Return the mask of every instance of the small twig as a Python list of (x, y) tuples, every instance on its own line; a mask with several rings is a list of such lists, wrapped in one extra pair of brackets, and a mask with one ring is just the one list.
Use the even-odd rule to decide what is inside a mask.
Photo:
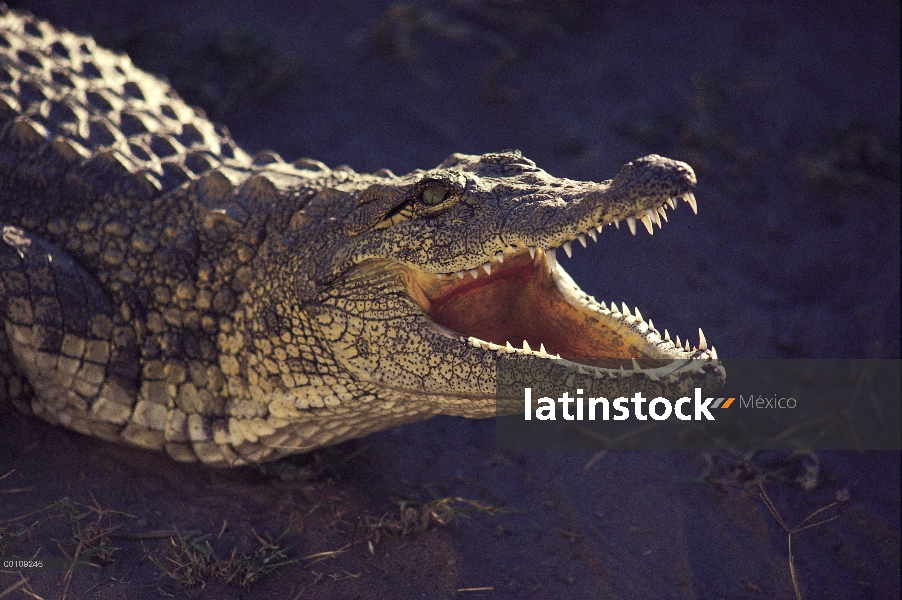
[(586, 464), (584, 465), (583, 470), (585, 472), (589, 470), (595, 463), (606, 455), (609, 449), (603, 449), (594, 454)]
[(0, 592), (0, 598), (2, 598), (21, 587), (27, 583), (27, 579), (24, 578), (10, 586), (4, 590)]
[(839, 514), (831, 517), (814, 523), (806, 524), (817, 515), (837, 505), (836, 501), (815, 511), (809, 515), (794, 528), (790, 528), (786, 523), (764, 489), (761, 481), (758, 481), (760, 492), (759, 496), (767, 507), (771, 513), (787, 534), (788, 554), (789, 569), (794, 590), (797, 600), (803, 600), (794, 565), (794, 559), (792, 551), (792, 535), (813, 527), (824, 524), (839, 518)]
[(335, 558), (348, 551), (352, 544), (349, 543), (336, 550), (319, 552), (304, 557), (300, 560), (310, 560), (311, 562), (307, 564), (305, 568), (323, 560), (331, 558)]

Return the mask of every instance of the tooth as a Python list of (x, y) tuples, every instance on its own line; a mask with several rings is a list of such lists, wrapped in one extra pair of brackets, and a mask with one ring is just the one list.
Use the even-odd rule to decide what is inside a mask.
[(694, 214), (697, 214), (697, 203), (693, 193), (691, 192), (686, 192), (682, 197), (690, 206), (692, 209)]
[(571, 244), (568, 240), (568, 242), (564, 242), (563, 247), (566, 254), (568, 258), (572, 258), (572, 249)]
[[(661, 218), (666, 222), (668, 221), (666, 210), (663, 206), (662, 207), (658, 207), (657, 211)], [(659, 226), (660, 228), (660, 224), (659, 222)]]
[(508, 353), (514, 353), (515, 351), (514, 347), (511, 345), (509, 341), (507, 341), (505, 347)]
[(657, 374), (652, 370), (648, 370), (644, 372), (648, 375), (648, 377), (654, 381), (659, 381), (659, 378)]
[(679, 335), (677, 335), (676, 340), (676, 345), (678, 348), (682, 348), (682, 343), (681, 343)]
[(684, 341), (684, 350), (687, 352), (691, 352), (691, 351), (688, 339)]
[(717, 360), (718, 357), (717, 354), (716, 350), (712, 345), (710, 354), (712, 359)]
[(626, 218), (629, 228), (633, 236), (637, 235), (636, 234), (636, 219), (631, 216)]
[(503, 263), (503, 259), (504, 255), (503, 251), (498, 251), (495, 255), (496, 260), (500, 263)]
[(636, 319), (641, 322), (642, 321), (644, 321), (638, 308), (639, 307), (635, 307), (634, 312)]
[[(650, 318), (648, 321), (649, 330), (650, 328), (652, 331), (656, 331), (656, 329), (653, 324), (653, 322)], [(638, 313), (638, 310), (637, 311)]]
[(676, 199), (672, 198), (667, 198), (667, 203), (671, 208), (675, 210), (677, 206)]
[(660, 230), (661, 224), (660, 219), (656, 211), (652, 209), (647, 209), (647, 215), (652, 222), (657, 225)]
[(596, 226), (596, 231), (599, 233), (601, 233), (603, 225), (604, 224), (598, 224), (600, 225)]
[(459, 277), (457, 278), (463, 279), (464, 275), (464, 271), (460, 270), (458, 271), (455, 272), (455, 274)]
[(670, 341), (671, 339), (669, 333), (667, 329), (665, 329), (664, 334), (664, 340), (666, 341)]
[(628, 307), (625, 303), (626, 302), (622, 302), (622, 308), (621, 313), (626, 316), (631, 316), (631, 314)]
[(707, 344), (706, 339), (703, 332), (701, 328), (699, 328), (699, 340), (700, 338), (699, 347), (702, 350), (707, 350)]
[(478, 268), (473, 268), (475, 269), (471, 269), (468, 271), (469, 273), (474, 279), (478, 277)]
[(528, 249), (531, 257), (533, 260), (535, 257), (536, 251), (536, 247), (532, 246), (531, 245)]
[(489, 262), (485, 262), (487, 263), (483, 263), (482, 267), (486, 272), (487, 274), (491, 274), (491, 267)]
[(640, 219), (650, 235), (653, 235), (653, 227), (652, 220), (647, 213), (640, 218)]
[(532, 351), (527, 341), (524, 338), (523, 345), (523, 350), (531, 353)]
[(610, 304), (611, 308), (612, 309), (610, 309), (612, 313), (616, 313), (620, 314), (620, 312), (618, 308), (616, 307), (616, 303), (612, 301)]
[(619, 230), (619, 221), (614, 221), (615, 228)]
[(637, 371), (641, 371), (642, 370), (640, 366), (637, 362), (636, 359), (632, 359), (633, 370)]
[[(592, 242), (597, 242), (597, 235), (594, 229), (589, 229), (587, 233), (588, 233), (589, 237), (594, 241)], [(600, 230), (600, 225), (599, 227), (599, 232)]]
[(540, 355), (544, 355), (547, 354), (543, 343), (540, 343), (540, 348), (539, 353)]
[(606, 310), (607, 310), (607, 308), (604, 301), (603, 300), (600, 304), (601, 309)]
[(555, 273), (557, 265), (556, 252), (556, 248), (550, 248), (545, 251), (546, 260), (549, 266), (550, 273)]
[(578, 236), (578, 240), (582, 246), (584, 249), (587, 245), (586, 237), (585, 234), (581, 234)]

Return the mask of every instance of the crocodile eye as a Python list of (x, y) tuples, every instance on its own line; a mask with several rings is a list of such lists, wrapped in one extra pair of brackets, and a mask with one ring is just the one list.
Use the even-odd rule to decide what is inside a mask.
[(421, 196), (423, 203), (430, 206), (434, 206), (439, 204), (448, 196), (448, 191), (445, 187), (439, 186), (429, 186), (422, 191)]

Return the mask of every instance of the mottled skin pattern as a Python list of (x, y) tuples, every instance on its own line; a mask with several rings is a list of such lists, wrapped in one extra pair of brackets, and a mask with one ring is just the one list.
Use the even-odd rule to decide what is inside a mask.
[[(135, 68), (127, 57), (97, 47), (92, 41), (0, 7), (0, 401), (82, 433), (168, 452), (175, 459), (225, 466), (261, 462), (439, 414), (486, 417), (496, 414), (495, 375), (499, 357), (531, 359), (531, 375), (555, 380), (573, 375), (566, 367), (580, 364), (577, 384), (589, 394), (617, 396), (620, 390), (673, 397), (698, 385), (711, 390), (723, 381), (723, 369), (698, 360), (717, 357), (702, 338), (697, 349), (678, 346), (635, 313), (589, 299), (556, 264), (554, 250), (625, 219), (633, 230), (639, 216), (649, 230), (675, 196), (693, 203), (694, 174), (686, 164), (653, 155), (626, 165), (612, 181), (593, 183), (553, 178), (514, 150), (481, 156), (453, 155), (435, 169), (397, 176), (387, 171), (364, 175), (304, 158), (289, 165), (270, 152), (251, 157), (158, 79)], [(484, 317), (477, 304), (502, 305), (515, 296), (495, 289), (515, 289), (521, 296), (549, 297), (544, 322), (560, 322), (534, 332), (513, 309)], [(484, 285), (490, 269), (502, 285)], [(453, 330), (438, 317), (474, 331)], [(550, 351), (571, 360), (551, 360)]]

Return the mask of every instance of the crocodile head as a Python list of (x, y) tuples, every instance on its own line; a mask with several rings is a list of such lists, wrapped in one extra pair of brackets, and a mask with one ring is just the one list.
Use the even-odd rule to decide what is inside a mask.
[[(353, 379), (419, 399), (427, 412), (478, 417), (495, 415), (497, 361), (530, 356), (530, 369), (551, 372), (576, 366), (587, 379), (580, 386), (600, 396), (628, 389), (658, 396), (677, 397), (697, 386), (709, 391), (723, 384), (724, 372), (700, 330), (698, 346), (681, 345), (643, 319), (639, 310), (597, 301), (583, 292), (556, 261), (558, 248), (570, 255), (572, 244), (594, 240), (604, 227), (624, 223), (635, 233), (638, 220), (651, 234), (681, 198), (695, 210), (695, 175), (687, 164), (653, 155), (626, 164), (613, 180), (596, 183), (554, 178), (516, 151), (477, 156), (454, 154), (435, 169), (397, 177), (385, 171), (364, 190), (343, 192), (349, 212), (336, 222), (331, 243), (320, 249), (315, 272), (317, 299), (307, 304), (317, 328)], [(308, 209), (315, 214), (316, 198)]]

